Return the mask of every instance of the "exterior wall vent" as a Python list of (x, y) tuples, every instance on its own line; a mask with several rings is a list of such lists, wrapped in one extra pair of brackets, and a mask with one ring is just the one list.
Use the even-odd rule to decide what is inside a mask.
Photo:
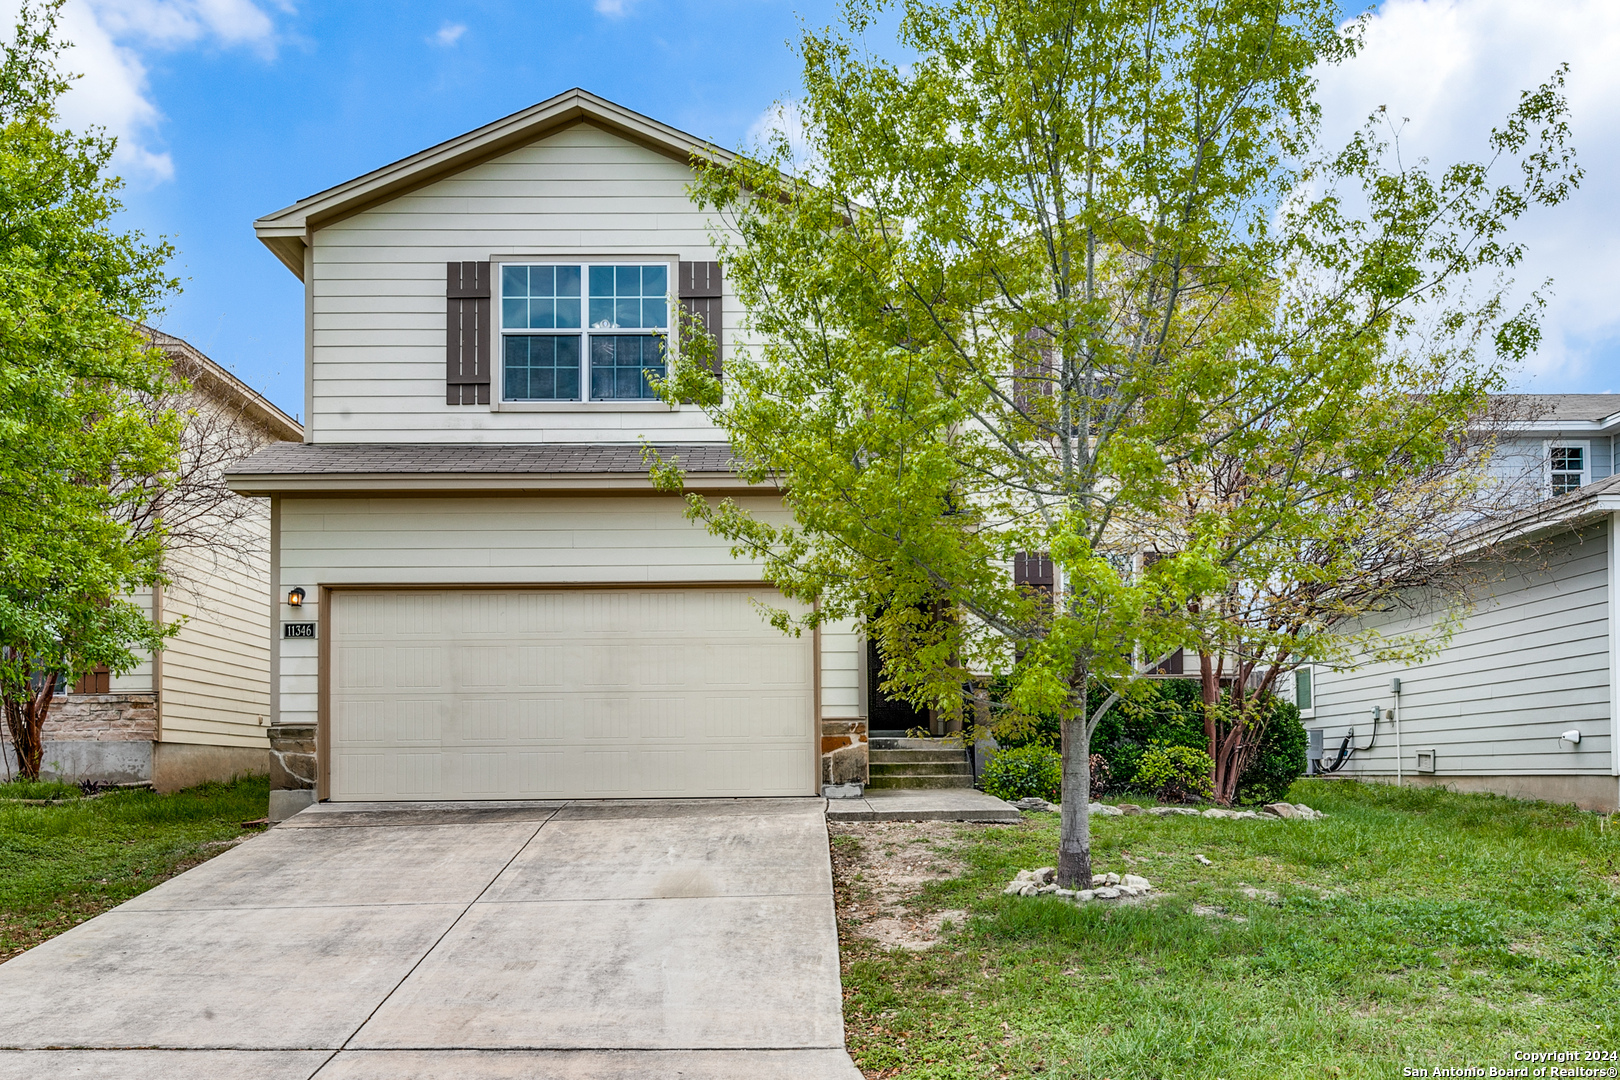
[(1417, 773), (1425, 773), (1432, 774), (1436, 772), (1436, 749), (1418, 750), (1416, 756), (1417, 762), (1416, 769)]

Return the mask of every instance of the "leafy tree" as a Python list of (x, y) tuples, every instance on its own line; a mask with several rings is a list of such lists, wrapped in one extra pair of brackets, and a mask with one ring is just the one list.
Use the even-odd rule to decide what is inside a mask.
[[(1382, 197), (1399, 173), (1368, 143), (1327, 158), (1314, 155), (1313, 66), (1350, 57), (1357, 43), (1324, 0), (1078, 0), (1030, 5), (1007, 0), (902, 1), (899, 42), (915, 57), (904, 65), (869, 56), (863, 39), (887, 4), (850, 0), (842, 27), (804, 35), (805, 133), (814, 167), (803, 180), (785, 175), (785, 139), (758, 157), (700, 166), (695, 194), (720, 215), (717, 242), (757, 343), (728, 357), (723, 390), (702, 362), (679, 365), (664, 394), (702, 402), (730, 437), (745, 476), (778, 482), (794, 517), (786, 526), (751, 516), (734, 503), (689, 496), (690, 512), (765, 564), (766, 575), (790, 596), (817, 603), (802, 625), (833, 618), (864, 617), (886, 660), (887, 689), (919, 704), (956, 709), (974, 672), (1007, 672), (1015, 714), (1061, 716), (1063, 768), (1059, 882), (1078, 888), (1090, 882), (1089, 762), (1092, 733), (1116, 698), (1086, 707), (1093, 680), (1118, 693), (1175, 647), (1196, 640), (1189, 602), (1224, 590), (1229, 560), (1218, 515), (1164, 558), (1140, 565), (1141, 526), (1177, 495), (1178, 465), (1283, 407), (1359, 396), (1406, 339), (1404, 313), (1435, 300), (1420, 281), (1452, 280), (1503, 261), (1494, 226), (1524, 209), (1481, 183), (1426, 209)], [(1532, 197), (1567, 163), (1556, 94), (1521, 107), (1508, 157), (1525, 164)], [(1058, 570), (1053, 596), (1018, 586), (1011, 570), (1018, 552), (1049, 552)], [(1505, 341), (1523, 337), (1531, 315), (1494, 312)], [(672, 489), (680, 484), (679, 462), (663, 462), (654, 475)], [(1365, 213), (1352, 214), (1345, 193), (1371, 193)]]
[(55, 65), (62, 44), (55, 30), (62, 0), (25, 5), (0, 70), (0, 434), (0, 695), (22, 775), (38, 778), (44, 725), (56, 686), (98, 665), (125, 671), (137, 662), (137, 651), (156, 649), (170, 630), (153, 623), (128, 595), (161, 582), (161, 524), (137, 532), (128, 526), (133, 506), (151, 494), (128, 478), (162, 476), (173, 468), (180, 421), (176, 414), (142, 409), (133, 396), (166, 394), (167, 365), (134, 328), (175, 283), (163, 273), (170, 249), (114, 227), (119, 180), (106, 174), (114, 142), (97, 132), (78, 136), (61, 129), (54, 104), (69, 83)]

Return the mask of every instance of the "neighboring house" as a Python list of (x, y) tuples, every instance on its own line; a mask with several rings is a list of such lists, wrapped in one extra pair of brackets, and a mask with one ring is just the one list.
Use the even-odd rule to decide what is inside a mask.
[(175, 373), (190, 383), (190, 390), (161, 404), (187, 413), (180, 481), (153, 510), (172, 527), (174, 541), (164, 557), (171, 584), (137, 594), (134, 599), (157, 619), (184, 622), (178, 634), (157, 654), (127, 673), (96, 670), (55, 697), (44, 730), (43, 772), (49, 777), (114, 783), (151, 782), (160, 792), (267, 770), (270, 654), (265, 632), (270, 623), (268, 506), (232, 494), (222, 486), (223, 464), (248, 450), (275, 441), (301, 437), (300, 425), (185, 341), (144, 327), (149, 339), (168, 354)]
[(683, 499), (653, 489), (641, 454), (644, 441), (681, 460), (692, 490), (732, 497), (761, 515), (787, 515), (776, 489), (746, 487), (731, 469), (727, 442), (699, 408), (655, 401), (641, 372), (662, 367), (671, 301), (702, 317), (718, 339), (721, 368), (743, 321), (710, 242), (711, 219), (689, 197), (693, 157), (728, 158), (704, 142), (577, 89), (260, 218), (257, 235), (305, 284), (306, 441), (273, 445), (230, 470), (234, 490), (271, 499), (272, 591), (278, 603), (271, 713), (275, 717), (272, 816), (285, 816), (313, 800), (436, 800), (577, 797), (813, 795), (825, 784), (866, 781), (864, 645), (851, 625), (790, 638), (769, 626), (759, 606), (784, 604), (757, 566), (683, 516)]
[[(1516, 395), (1504, 400), (1518, 416), (1493, 458), (1499, 475), (1519, 489), (1524, 509), (1498, 525), (1503, 540), (1483, 570), (1470, 613), (1436, 657), (1416, 665), (1371, 665), (1356, 671), (1300, 670), (1293, 689), (1307, 728), (1322, 731), (1324, 759), (1333, 763), (1352, 729), (1357, 750), (1343, 765), (1342, 774), (1564, 802), (1606, 812), (1620, 808), (1620, 742), (1614, 729), (1620, 692), (1620, 584), (1617, 580), (1620, 477), (1615, 475), (1616, 435), (1620, 435), (1620, 395)], [(1393, 619), (1381, 628), (1393, 632), (1424, 629), (1427, 619)]]

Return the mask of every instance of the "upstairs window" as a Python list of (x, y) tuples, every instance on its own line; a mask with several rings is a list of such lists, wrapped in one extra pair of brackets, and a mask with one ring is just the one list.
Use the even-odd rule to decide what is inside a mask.
[(668, 323), (669, 266), (662, 264), (547, 263), (502, 265), (500, 302), (504, 401), (525, 402), (656, 400), (648, 376), (666, 374), (665, 335)]
[(1590, 482), (1589, 464), (1589, 449), (1587, 443), (1549, 443), (1548, 453), (1551, 496), (1559, 496), (1576, 490)]

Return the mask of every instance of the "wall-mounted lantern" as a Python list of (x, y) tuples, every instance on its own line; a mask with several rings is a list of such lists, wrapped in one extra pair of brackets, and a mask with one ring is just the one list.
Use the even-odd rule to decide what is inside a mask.
[(288, 606), (298, 608), (302, 606), (306, 595), (305, 590), (301, 587), (295, 587), (288, 593), (286, 602)]

